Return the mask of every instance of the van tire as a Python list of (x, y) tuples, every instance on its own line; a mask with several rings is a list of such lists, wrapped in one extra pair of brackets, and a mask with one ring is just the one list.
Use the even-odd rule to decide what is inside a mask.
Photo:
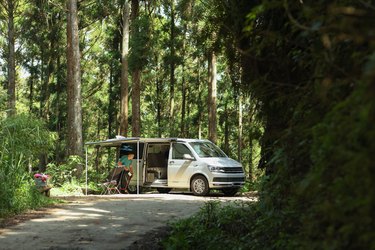
[(170, 188), (157, 188), (157, 191), (162, 194), (166, 194), (170, 192), (172, 189)]
[(190, 188), (194, 195), (199, 196), (204, 196), (208, 194), (209, 192), (209, 187), (207, 179), (204, 176), (200, 175), (196, 175), (191, 181), (191, 183)]
[(234, 196), (239, 190), (239, 188), (224, 188), (226, 189), (222, 189), (222, 193), (223, 192), (225, 196)]
[[(131, 194), (137, 194), (137, 185), (129, 185), (127, 188), (128, 193)], [(139, 193), (142, 193), (142, 188), (143, 187), (139, 186)]]

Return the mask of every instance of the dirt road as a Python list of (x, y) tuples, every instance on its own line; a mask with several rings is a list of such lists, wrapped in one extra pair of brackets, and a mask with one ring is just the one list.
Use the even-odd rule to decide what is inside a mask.
[(123, 195), (101, 196), (73, 197), (67, 198), (68, 203), (58, 208), (51, 209), (46, 216), (26, 221), (14, 226), (0, 230), (0, 249), (127, 249), (134, 241), (139, 240), (142, 235), (171, 221), (189, 216), (198, 211), (203, 203), (212, 199), (224, 201), (235, 200), (249, 200), (249, 198), (241, 197), (200, 197), (184, 194), (143, 194), (141, 195)]

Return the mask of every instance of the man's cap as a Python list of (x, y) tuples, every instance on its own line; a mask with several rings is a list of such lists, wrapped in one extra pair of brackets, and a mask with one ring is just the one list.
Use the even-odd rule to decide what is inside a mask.
[(133, 152), (133, 150), (130, 146), (126, 145), (122, 145), (120, 149), (121, 151), (131, 153)]

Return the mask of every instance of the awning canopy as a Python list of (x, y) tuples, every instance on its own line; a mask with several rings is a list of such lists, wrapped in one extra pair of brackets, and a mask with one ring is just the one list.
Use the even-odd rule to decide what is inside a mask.
[(177, 138), (148, 138), (130, 137), (116, 136), (116, 138), (105, 140), (104, 141), (90, 142), (85, 143), (86, 146), (113, 147), (117, 147), (124, 143), (134, 142), (138, 142), (142, 143), (147, 142), (169, 142), (176, 141), (179, 139)]

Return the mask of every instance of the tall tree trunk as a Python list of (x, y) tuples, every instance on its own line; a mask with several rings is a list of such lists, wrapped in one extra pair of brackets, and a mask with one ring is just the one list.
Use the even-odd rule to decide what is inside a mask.
[(202, 109), (203, 105), (202, 104), (202, 97), (200, 73), (200, 61), (198, 57), (197, 62), (198, 60), (197, 71), (197, 78), (198, 100), (197, 104), (198, 114), (198, 139), (201, 139), (202, 137), (202, 126), (203, 114), (204, 110)]
[(224, 121), (224, 152), (227, 154), (229, 154), (229, 118), (228, 105), (226, 101), (225, 105), (224, 110), (224, 116), (225, 114)]
[[(161, 94), (162, 88), (162, 83), (159, 76), (157, 76), (156, 85), (156, 91), (157, 111), (157, 115), (156, 120), (157, 118), (157, 124), (158, 136), (159, 138), (162, 137), (161, 119), (161, 102), (162, 102), (161, 98), (162, 92)], [(157, 71), (160, 72), (160, 69)]]
[[(253, 169), (254, 169), (253, 164), (253, 139), (251, 134), (250, 133), (249, 140), (249, 163), (248, 178), (250, 182), (253, 182), (254, 178)], [(250, 127), (251, 125), (253, 123), (250, 123)]]
[[(64, 87), (62, 83), (63, 79), (62, 80), (61, 72), (57, 72), (57, 76), (56, 95), (56, 109), (55, 109), (57, 120), (56, 125), (56, 129), (58, 136), (58, 140), (57, 146), (55, 152), (56, 157), (55, 160), (58, 163), (62, 162), (63, 160), (64, 155), (62, 153), (62, 148), (61, 146), (63, 143), (65, 135), (63, 131), (64, 109), (63, 111), (64, 106), (62, 102), (62, 98), (61, 97), (64, 91)], [(56, 68), (60, 70), (61, 63), (60, 56), (58, 56), (57, 59), (57, 64)]]
[(186, 89), (185, 74), (185, 68), (183, 64), (182, 71), (182, 99), (181, 116), (181, 130), (180, 135), (181, 137), (185, 137), (186, 136), (186, 132), (185, 130), (186, 126), (185, 122), (186, 108)]
[(126, 0), (123, 7), (122, 26), (122, 39), (121, 62), (122, 65), (121, 70), (121, 91), (120, 114), (120, 134), (126, 137), (128, 133), (128, 97), (129, 99), (128, 88), (129, 85), (128, 78), (129, 71), (128, 66), (129, 44), (129, 15), (130, 11), (128, 2)]
[(29, 81), (29, 113), (32, 114), (33, 112), (34, 93), (34, 82), (36, 75), (35, 77), (34, 62), (34, 58), (32, 58), (31, 65), (31, 69)]
[(15, 37), (14, 18), (15, 6), (13, 0), (7, 0), (8, 27), (8, 90), (7, 92), (8, 96), (8, 100), (7, 115), (8, 117), (12, 116), (16, 114), (16, 88), (15, 77), (16, 73), (15, 64)]
[(182, 94), (182, 98), (181, 117), (181, 131), (180, 133), (181, 137), (186, 137), (186, 132), (185, 130), (186, 126), (185, 122), (186, 108), (186, 91), (185, 72), (185, 65), (184, 60), (186, 60), (186, 38), (187, 28), (187, 24), (184, 24), (184, 37), (182, 47), (182, 62), (183, 60), (182, 67), (182, 89), (181, 87)]
[(139, 137), (140, 135), (140, 81), (141, 73), (140, 69), (136, 69), (133, 73), (132, 78), (133, 85), (132, 102), (132, 130), (132, 136), (135, 137)]
[(110, 66), (109, 86), (108, 91), (108, 105), (107, 109), (108, 115), (108, 138), (113, 138), (114, 136), (113, 130), (114, 124), (114, 105), (115, 103), (113, 90), (114, 86), (114, 70), (113, 61)]
[[(188, 83), (186, 87), (187, 97), (186, 112), (186, 116), (189, 117), (191, 116), (191, 111), (192, 95), (192, 91), (190, 90), (190, 86)], [(186, 138), (190, 138), (193, 136), (191, 135), (193, 131), (189, 130), (191, 129), (186, 129), (188, 127), (191, 125), (191, 121), (190, 124), (188, 122), (185, 126), (185, 131)], [(195, 136), (195, 133), (194, 134)]]
[(239, 110), (238, 123), (238, 161), (241, 162), (242, 158), (242, 141), (243, 125), (243, 121), (242, 104), (242, 95), (241, 91), (239, 91), (238, 106)]
[(208, 121), (209, 133), (208, 138), (214, 143), (218, 142), (217, 141), (217, 118), (216, 111), (217, 103), (216, 105), (217, 93), (217, 80), (216, 76), (217, 72), (216, 65), (216, 56), (214, 52), (215, 51), (211, 51), (209, 55), (209, 74), (208, 95)]
[(52, 54), (55, 48), (55, 42), (53, 38), (50, 41), (50, 46), (48, 50), (46, 52), (43, 47), (42, 50), (42, 58), (46, 58), (45, 62), (48, 63), (47, 67), (44, 67), (44, 60), (42, 60), (41, 69), (42, 75), (41, 73), (42, 90), (40, 102), (40, 117), (47, 121), (48, 120), (49, 106), (50, 106), (49, 102), (50, 92), (49, 87), (52, 82), (53, 78), (54, 63)]
[(170, 135), (171, 137), (175, 136), (174, 127), (174, 120), (175, 122), (174, 115), (174, 110), (175, 80), (175, 19), (174, 0), (172, 0), (170, 5), (171, 9), (171, 13), (170, 32), (170, 45), (171, 43), (170, 52), (171, 50), (170, 59), (170, 112), (169, 116), (170, 128)]
[[(41, 45), (41, 62), (40, 69), (41, 73), (40, 77), (41, 85), (42, 83), (41, 90), (40, 103), (39, 116), (47, 122), (48, 116), (48, 106), (47, 101), (49, 97), (49, 86), (50, 76), (51, 74), (50, 69), (51, 59), (49, 54), (48, 49)], [(46, 167), (48, 163), (48, 155), (44, 152), (39, 155), (39, 172), (44, 172), (46, 171)], [(45, 67), (45, 64), (47, 60), (49, 62), (47, 67)]]
[[(67, 0), (68, 7), (67, 30), (67, 46), (68, 82), (67, 80), (68, 85), (67, 89), (68, 103), (68, 155), (76, 155), (83, 156), (82, 124), (82, 116), (81, 93), (81, 81), (80, 56), (78, 26), (78, 19), (77, 0)], [(82, 174), (83, 166), (77, 166), (77, 177)]]
[[(253, 144), (254, 136), (253, 129), (250, 129), (249, 132), (249, 165), (248, 178), (250, 182), (253, 182), (254, 178), (254, 163), (253, 165), (254, 152), (253, 148), (254, 148)], [(256, 106), (250, 99), (250, 111), (248, 115), (249, 116), (249, 120), (248, 122), (249, 126), (254, 126), (253, 124), (255, 113)]]
[[(132, 73), (132, 136), (135, 137), (139, 137), (140, 135), (140, 126), (141, 128), (140, 121), (140, 89), (141, 81), (141, 65), (135, 65), (134, 69)], [(136, 22), (137, 19), (139, 14), (139, 0), (132, 0), (132, 8), (131, 19), (132, 23)], [(132, 28), (132, 34), (138, 33), (139, 32), (138, 25), (133, 25)]]

